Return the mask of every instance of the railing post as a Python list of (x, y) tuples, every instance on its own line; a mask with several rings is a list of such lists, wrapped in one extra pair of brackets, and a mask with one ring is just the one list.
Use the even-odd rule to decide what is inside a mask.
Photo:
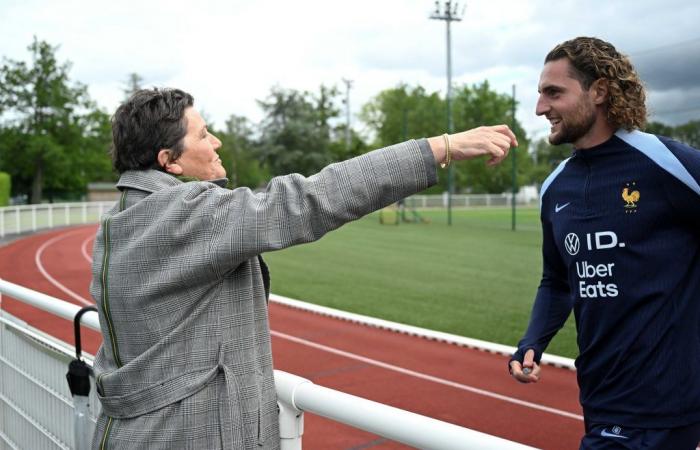
[(82, 223), (87, 223), (87, 203), (83, 202), (82, 205)]
[(36, 205), (32, 205), (31, 209), (32, 221), (32, 231), (36, 231), (37, 230), (36, 215), (36, 210), (37, 206)]
[(66, 225), (70, 225), (70, 215), (69, 213), (70, 205), (71, 204), (67, 203), (65, 205), (65, 223)]
[(4, 212), (5, 212), (4, 208), (0, 208), (0, 238), (4, 237), (5, 233), (5, 223), (4, 225), (5, 220), (5, 216)]
[(18, 205), (15, 209), (15, 213), (16, 225), (15, 233), (19, 233), (21, 232), (20, 215), (20, 210)]
[(47, 220), (49, 229), (53, 228), (53, 204), (49, 204), (48, 208)]
[(290, 405), (281, 402), (278, 403), (279, 409), (280, 450), (302, 450), (303, 421), (303, 413)]
[(286, 373), (282, 377), (275, 370), (275, 383), (278, 396), (280, 437), (281, 450), (302, 450), (303, 422), (303, 412), (296, 407), (294, 403), (294, 397), (296, 389), (303, 384), (313, 384), (310, 380)]

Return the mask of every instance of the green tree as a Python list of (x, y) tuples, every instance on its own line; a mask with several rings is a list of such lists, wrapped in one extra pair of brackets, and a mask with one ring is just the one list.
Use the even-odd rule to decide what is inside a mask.
[[(516, 158), (516, 186), (521, 186), (530, 181), (530, 176), (533, 164), (529, 152), (529, 141), (523, 128), (519, 122), (513, 118), (513, 100), (511, 95), (500, 93), (492, 90), (488, 81), (484, 81), (479, 84), (461, 86), (456, 88), (453, 95), (453, 118), (455, 130), (464, 130), (486, 125), (506, 124), (510, 126), (518, 139), (519, 147), (512, 151), (517, 153)], [(495, 167), (485, 166), (483, 159), (478, 159), (457, 165), (455, 169), (455, 192), (466, 191), (476, 193), (498, 193), (512, 190), (512, 163), (507, 160)]]
[(700, 120), (694, 120), (686, 123), (675, 127), (674, 137), (678, 140), (687, 144), (697, 149), (700, 149)]
[(331, 132), (331, 140), (329, 146), (329, 150), (332, 161), (342, 161), (363, 154), (372, 149), (358, 133), (351, 128), (350, 133), (350, 147), (347, 149), (345, 134), (346, 124), (336, 125)]
[(225, 130), (214, 133), (222, 140), (222, 147), (219, 153), (232, 185), (236, 187), (246, 186), (252, 189), (258, 188), (269, 180), (269, 172), (260, 161), (259, 154), (259, 144), (255, 141), (252, 126), (247, 118), (235, 115), (231, 115), (226, 122)]
[(331, 135), (330, 121), (338, 116), (338, 110), (334, 105), (338, 94), (336, 89), (321, 86), (318, 94), (274, 87), (265, 101), (258, 101), (265, 115), (261, 125), (262, 132), (260, 158), (269, 167), (272, 175), (279, 175), (296, 172), (306, 175), (313, 174), (332, 161), (332, 155), (330, 151)]
[(124, 94), (124, 100), (126, 100), (133, 94), (138, 90), (142, 89), (142, 84), (144, 80), (138, 73), (133, 72), (128, 75), (127, 80), (125, 86), (122, 90)]
[[(104, 131), (105, 117), (96, 111), (94, 103), (90, 101), (85, 85), (70, 82), (68, 74), (71, 63), (59, 63), (55, 55), (57, 48), (35, 38), (28, 48), (31, 55), (31, 63), (5, 59), (0, 70), (0, 112), (2, 140), (0, 144), (0, 166), (13, 177), (13, 193), (30, 194), (31, 203), (39, 203), (42, 199), (45, 188), (50, 195), (85, 192), (85, 177), (94, 172), (103, 173), (104, 160), (108, 160), (107, 152), (108, 140)], [(89, 132), (99, 128), (99, 133), (85, 137), (86, 128)], [(91, 165), (97, 160), (97, 168)]]
[[(444, 133), (447, 129), (447, 112), (446, 101), (435, 92), (430, 93), (420, 86), (412, 87), (402, 84), (394, 88), (382, 91), (363, 107), (361, 116), (376, 136), (376, 145), (384, 146), (408, 139), (432, 136)], [(514, 130), (518, 138), (520, 146), (516, 152), (524, 157), (518, 158), (517, 171), (518, 185), (528, 181), (532, 166), (532, 162), (528, 155), (528, 141), (520, 124), (512, 120), (512, 101), (510, 96), (493, 91), (486, 80), (482, 83), (472, 86), (465, 85), (455, 89), (452, 102), (454, 130), (472, 129), (479, 126), (503, 123), (510, 125)], [(485, 166), (484, 161), (480, 159), (455, 166), (455, 192), (466, 191), (479, 193), (511, 191), (512, 186), (512, 168), (507, 162), (495, 168)], [(433, 192), (445, 191), (448, 187), (447, 171), (441, 171), (439, 185), (430, 189)]]
[(656, 135), (666, 136), (670, 137), (674, 135), (674, 131), (675, 131), (674, 127), (660, 122), (656, 122), (652, 121), (647, 123), (645, 130), (647, 133), (658, 134)]
[(87, 186), (87, 183), (94, 181), (116, 181), (118, 176), (112, 165), (109, 150), (112, 140), (112, 132), (110, 116), (107, 112), (93, 106), (89, 111), (78, 117), (78, 127), (82, 132), (78, 147), (79, 151), (69, 153), (74, 160), (74, 165), (79, 168), (81, 178), (74, 181), (78, 189)]
[(677, 126), (673, 126), (658, 122), (648, 122), (645, 132), (670, 137), (700, 150), (700, 120), (694, 120)]
[(382, 91), (362, 107), (360, 117), (368, 126), (375, 136), (374, 146), (381, 147), (410, 139), (431, 136), (443, 133), (446, 127), (446, 109), (444, 101), (437, 92), (429, 93), (421, 86), (412, 87), (405, 84), (401, 84), (396, 87)]
[[(444, 133), (447, 127), (446, 103), (437, 92), (428, 92), (421, 86), (412, 86), (402, 83), (395, 87), (383, 91), (378, 94), (362, 107), (360, 117), (367, 125), (374, 137), (373, 147), (383, 147), (407, 140), (428, 137)], [(428, 193), (437, 193), (447, 190), (447, 172), (439, 172), (440, 184), (429, 189)]]
[(571, 156), (572, 152), (572, 147), (568, 144), (557, 145), (555, 146), (551, 145), (545, 137), (535, 142), (532, 154), (534, 164), (530, 179), (531, 182), (541, 185), (546, 178), (562, 161)]

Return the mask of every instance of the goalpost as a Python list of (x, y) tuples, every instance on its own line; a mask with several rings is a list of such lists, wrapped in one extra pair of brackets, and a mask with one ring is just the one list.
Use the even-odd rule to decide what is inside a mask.
[(387, 225), (398, 225), (401, 223), (430, 223), (430, 219), (419, 214), (415, 206), (415, 199), (411, 198), (404, 198), (395, 203), (388, 206), (380, 210), (379, 217), (380, 224)]

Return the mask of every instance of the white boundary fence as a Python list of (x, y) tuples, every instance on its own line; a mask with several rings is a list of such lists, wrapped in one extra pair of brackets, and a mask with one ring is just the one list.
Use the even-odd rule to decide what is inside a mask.
[[(75, 225), (98, 222), (103, 213), (113, 205), (115, 201), (99, 202), (61, 203), (0, 207), (0, 238), (10, 235), (62, 226)], [(456, 194), (452, 196), (452, 208), (487, 207), (506, 207), (511, 205), (512, 193), (501, 194)], [(411, 207), (424, 209), (435, 208), (447, 208), (447, 194), (441, 195), (414, 195), (406, 199), (406, 205)], [(532, 205), (532, 198), (516, 194), (516, 203), (520, 205)]]
[[(26, 448), (33, 450), (87, 448), (87, 442), (77, 442), (73, 431), (75, 425), (72, 399), (68, 391), (65, 375), (72, 354), (69, 346), (29, 327), (3, 311), (0, 316), (0, 398), (2, 404), (0, 420), (0, 450)], [(303, 431), (303, 411), (308, 411), (385, 437), (415, 447), (425, 449), (495, 449), (504, 450), (533, 448), (524, 445), (322, 387), (298, 376), (275, 370), (275, 379), (280, 407), (280, 431), (283, 450), (300, 450)], [(0, 292), (11, 297), (69, 320), (73, 320), (80, 307), (0, 279)], [(88, 420), (93, 427), (99, 404), (94, 395), (94, 383), (92, 383)], [(100, 330), (96, 312), (88, 312), (83, 317), (82, 323), (93, 329)]]
[(114, 201), (107, 202), (91, 202), (69, 203), (42, 204), (4, 207), (0, 208), (0, 239), (7, 235), (71, 225), (85, 224), (98, 222), (103, 213), (113, 205)]
[[(504, 193), (500, 194), (453, 194), (451, 201), (452, 208), (489, 207), (506, 207), (511, 206), (512, 193)], [(424, 209), (431, 208), (446, 208), (448, 205), (448, 198), (446, 193), (442, 195), (414, 195), (406, 199), (406, 205), (411, 207)], [(535, 205), (539, 197), (527, 197), (522, 195), (516, 194), (516, 204), (521, 206), (526, 205)]]

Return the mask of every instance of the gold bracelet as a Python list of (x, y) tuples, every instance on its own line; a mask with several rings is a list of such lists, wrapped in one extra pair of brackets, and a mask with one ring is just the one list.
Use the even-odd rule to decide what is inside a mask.
[(446, 154), (444, 161), (440, 163), (440, 167), (443, 169), (447, 168), (450, 165), (451, 161), (451, 152), (449, 135), (446, 133), (442, 135), (445, 142)]

